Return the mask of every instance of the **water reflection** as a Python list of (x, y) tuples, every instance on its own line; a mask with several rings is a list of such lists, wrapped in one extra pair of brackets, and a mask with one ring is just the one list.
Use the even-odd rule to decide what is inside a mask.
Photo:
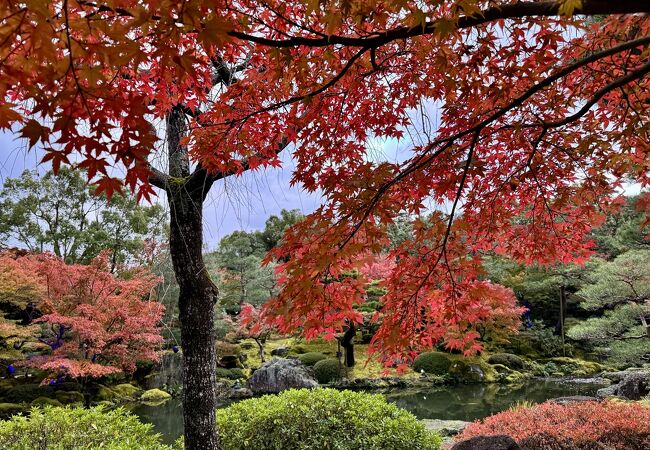
[[(539, 403), (552, 398), (576, 395), (593, 395), (600, 385), (576, 384), (555, 381), (531, 380), (524, 384), (514, 385), (484, 384), (441, 386), (425, 390), (402, 390), (385, 393), (387, 400), (413, 413), (419, 418), (473, 421), (504, 410), (515, 404), (522, 402)], [(131, 410), (145, 422), (152, 423), (156, 431), (162, 434), (166, 443), (173, 443), (183, 433), (182, 408), (180, 399), (173, 399), (160, 406), (135, 405)]]

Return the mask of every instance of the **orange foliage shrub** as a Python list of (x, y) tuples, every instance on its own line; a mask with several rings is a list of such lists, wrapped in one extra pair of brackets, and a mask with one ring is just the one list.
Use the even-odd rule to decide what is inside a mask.
[(491, 416), (481, 421), (469, 425), (456, 440), (461, 440), (481, 435), (490, 435), (507, 434), (514, 438), (525, 450), (557, 449), (568, 450), (583, 450), (595, 448), (611, 450), (642, 450), (650, 448), (650, 408), (639, 405), (609, 402), (586, 402), (563, 405), (552, 402), (547, 402), (533, 407), (506, 411)]

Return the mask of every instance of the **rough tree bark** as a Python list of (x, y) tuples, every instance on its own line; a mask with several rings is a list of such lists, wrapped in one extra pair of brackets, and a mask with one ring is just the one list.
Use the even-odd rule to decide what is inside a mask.
[[(202, 251), (203, 245), (203, 204), (212, 185), (217, 181), (236, 173), (230, 172), (209, 173), (200, 165), (191, 169), (187, 146), (182, 145), (181, 140), (187, 133), (188, 114), (196, 115), (182, 105), (177, 105), (166, 117), (166, 136), (169, 166), (167, 174), (150, 165), (151, 175), (149, 179), (151, 184), (165, 191), (168, 199), (170, 216), (170, 251), (175, 275), (179, 288), (179, 315), (181, 326), (181, 341), (183, 352), (183, 406), (185, 450), (220, 450), (216, 425), (216, 356), (214, 325), (214, 305), (218, 298), (218, 292), (205, 268)], [(231, 69), (215, 57), (213, 84), (229, 85), (237, 81), (233, 74), (245, 68), (246, 63)], [(249, 170), (248, 159), (241, 159), (242, 170)], [(279, 154), (286, 146), (284, 140), (274, 153)], [(262, 158), (269, 155), (258, 155)]]
[(212, 450), (220, 448), (216, 428), (216, 357), (214, 327), (214, 305), (218, 297), (217, 290), (206, 271), (203, 259), (203, 203), (210, 186), (207, 177), (199, 184), (191, 176), (187, 149), (181, 145), (180, 140), (186, 133), (186, 118), (182, 108), (174, 108), (167, 117), (166, 129), (169, 157), (169, 178), (166, 189), (170, 210), (170, 250), (176, 279), (179, 286), (179, 309), (183, 355), (183, 411), (185, 431), (185, 448), (189, 450)]

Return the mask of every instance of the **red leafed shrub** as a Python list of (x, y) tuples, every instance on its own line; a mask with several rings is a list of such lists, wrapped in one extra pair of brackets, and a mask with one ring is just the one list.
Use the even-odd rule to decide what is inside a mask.
[(644, 450), (650, 448), (650, 408), (639, 405), (609, 402), (586, 402), (563, 405), (552, 402), (548, 402), (529, 408), (523, 408), (501, 412), (468, 426), (462, 434), (458, 436), (457, 441), (481, 435), (491, 435), (506, 434), (511, 436), (526, 450), (554, 449), (571, 450), (584, 450), (596, 448), (611, 450)]
[(120, 372), (132, 373), (136, 368), (136, 362), (140, 360), (157, 361), (159, 347), (163, 340), (159, 324), (164, 312), (164, 305), (151, 299), (151, 292), (160, 280), (144, 268), (134, 268), (128, 273), (128, 277), (117, 276), (110, 272), (110, 264), (106, 255), (102, 253), (88, 265), (67, 264), (61, 259), (49, 254), (28, 254), (14, 258), (10, 255), (0, 255), (0, 300), (5, 293), (11, 299), (27, 294), (43, 314), (36, 322), (43, 324), (39, 340), (51, 348), (50, 354), (32, 357), (24, 363), (45, 370), (52, 376), (87, 377), (93, 378)]

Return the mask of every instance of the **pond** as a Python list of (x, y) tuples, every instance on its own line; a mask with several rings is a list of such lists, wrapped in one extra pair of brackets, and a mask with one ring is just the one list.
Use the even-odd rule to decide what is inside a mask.
[[(421, 419), (437, 419), (473, 421), (504, 410), (518, 403), (540, 403), (548, 399), (566, 396), (581, 395), (591, 396), (603, 385), (573, 383), (556, 380), (531, 380), (524, 384), (518, 385), (482, 384), (437, 386), (426, 390), (396, 390), (384, 393), (388, 400), (409, 411)], [(152, 423), (156, 431), (162, 434), (166, 442), (170, 443), (183, 433), (182, 407), (179, 399), (174, 399), (161, 406), (136, 405), (132, 410), (145, 422)]]

